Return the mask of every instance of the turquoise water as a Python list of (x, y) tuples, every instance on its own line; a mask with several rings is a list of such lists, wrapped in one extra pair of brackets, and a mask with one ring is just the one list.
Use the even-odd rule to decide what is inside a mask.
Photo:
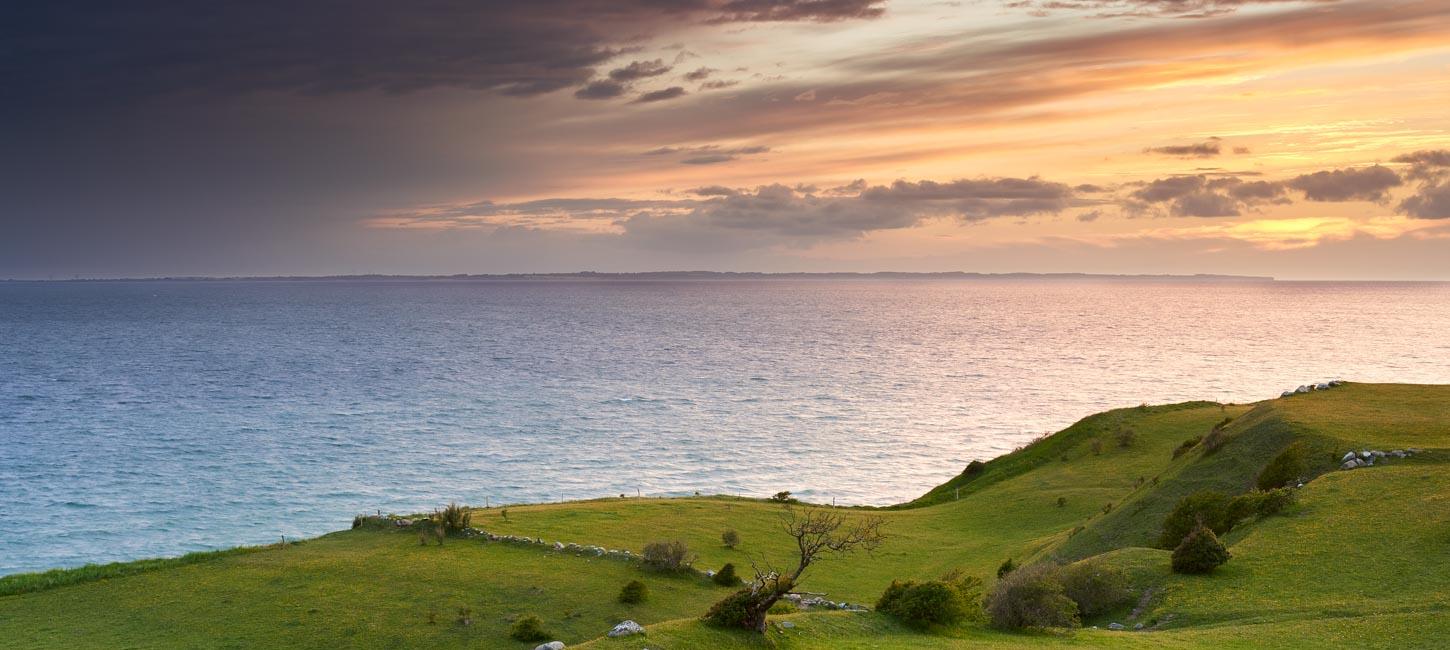
[(811, 500), (881, 504), (909, 499), (955, 474), (971, 459), (992, 457), (1104, 408), (1193, 399), (1257, 401), (1311, 380), (1450, 382), (1450, 286), (1439, 284), (1166, 284), (1117, 282), (808, 280), (804, 281), (536, 282), (218, 282), (0, 283), (0, 573), (185, 552), (316, 534), (345, 527), (356, 512), (425, 510), (451, 500), (483, 504), (636, 494), (732, 493), (760, 496), (788, 489)]

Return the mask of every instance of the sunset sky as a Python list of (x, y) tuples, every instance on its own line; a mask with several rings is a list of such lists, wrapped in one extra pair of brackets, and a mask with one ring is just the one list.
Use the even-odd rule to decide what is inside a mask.
[(57, 1), (9, 8), (0, 24), (0, 220), (0, 278), (667, 270), (1234, 273), (1297, 279), (1450, 279), (1450, 1), (1360, 0), (582, 0), (385, 2), (111, 3)]

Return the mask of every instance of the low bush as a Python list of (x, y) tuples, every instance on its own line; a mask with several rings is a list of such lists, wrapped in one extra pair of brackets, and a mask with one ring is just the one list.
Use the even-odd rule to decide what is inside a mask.
[(1106, 566), (1099, 562), (1080, 562), (1062, 568), (1059, 574), (1066, 595), (1077, 604), (1079, 614), (1084, 617), (1095, 616), (1109, 611), (1130, 601), (1132, 596), (1127, 575), (1115, 567)]
[(750, 607), (756, 599), (749, 588), (739, 590), (713, 605), (702, 618), (708, 624), (718, 627), (728, 628), (755, 629), (751, 623)]
[(727, 548), (734, 549), (741, 542), (739, 533), (733, 529), (728, 529), (723, 531), (721, 536), (722, 544)]
[(740, 582), (740, 578), (738, 577), (733, 563), (726, 563), (721, 569), (712, 576), (712, 581), (716, 584), (723, 586), (737, 586)]
[(642, 554), (643, 562), (648, 566), (655, 569), (670, 571), (679, 571), (687, 568), (694, 562), (695, 558), (683, 541), (676, 540), (672, 541), (657, 541), (647, 544), (644, 548)]
[(979, 460), (971, 460), (962, 473), (967, 476), (975, 476), (980, 474), (985, 470), (986, 464)]
[(1065, 497), (1058, 497), (1056, 504), (1059, 508), (1065, 507), (1067, 501)]
[(792, 504), (799, 503), (799, 500), (793, 497), (791, 492), (787, 491), (782, 491), (772, 495), (769, 499), (770, 501), (780, 503), (787, 503)]
[(618, 596), (618, 601), (622, 603), (631, 604), (637, 604), (645, 602), (648, 597), (648, 589), (646, 584), (639, 580), (632, 580), (625, 585), (621, 590)]
[(1256, 490), (1233, 498), (1230, 507), (1231, 513), (1240, 519), (1252, 516), (1265, 517), (1274, 515), (1293, 504), (1296, 498), (1296, 492), (1290, 488), (1277, 488), (1265, 491)]
[(799, 611), (798, 607), (793, 602), (786, 600), (780, 600), (772, 604), (767, 611), (768, 614), (779, 615), (783, 615), (795, 613)]
[(1158, 541), (1159, 548), (1174, 549), (1200, 521), (1218, 534), (1224, 534), (1230, 531), (1242, 517), (1242, 502), (1236, 504), (1233, 499), (1219, 492), (1205, 490), (1183, 497), (1164, 521), (1162, 532)]
[(1091, 442), (1090, 447), (1093, 455), (1100, 455), (1102, 450), (1102, 440), (1094, 438)]
[(1171, 557), (1171, 566), (1174, 573), (1189, 574), (1207, 574), (1227, 561), (1231, 555), (1220, 542), (1210, 527), (1199, 525), (1192, 530), (1174, 550)]
[(514, 639), (526, 642), (536, 642), (545, 640), (549, 636), (543, 625), (542, 621), (537, 615), (527, 614), (516, 619), (510, 627), (509, 636)]
[(997, 576), (999, 580), (1016, 569), (1017, 566), (1010, 557), (1001, 564), (997, 570)]
[(1183, 441), (1173, 452), (1172, 456), (1175, 460), (1189, 451), (1199, 444), (1203, 440), (1203, 436), (1196, 436)]
[(465, 507), (455, 503), (451, 503), (442, 509), (435, 511), (433, 519), (437, 524), (441, 525), (446, 533), (451, 534), (459, 532), (469, 527), (471, 523), (471, 512)]
[(1122, 448), (1129, 448), (1137, 441), (1137, 435), (1135, 430), (1130, 427), (1119, 430), (1116, 435), (1118, 445)]
[(1212, 428), (1210, 432), (1203, 437), (1202, 443), (1205, 455), (1211, 455), (1216, 452), (1229, 441), (1229, 437), (1226, 431), (1226, 427), (1232, 421), (1232, 417), (1227, 417)]
[(1070, 628), (1081, 626), (1078, 604), (1066, 595), (1064, 586), (1058, 577), (1058, 567), (1046, 564), (1037, 564), (1014, 571), (1001, 578), (986, 597), (985, 610), (993, 626), (1002, 629), (1065, 627)]
[(1308, 473), (1307, 453), (1303, 445), (1297, 442), (1286, 448), (1267, 464), (1258, 476), (1256, 481), (1258, 489), (1266, 491), (1297, 483), (1303, 477)]
[(953, 625), (967, 619), (969, 605), (961, 592), (953, 585), (938, 580), (925, 582), (905, 581), (893, 581), (875, 605), (878, 611), (897, 617), (909, 625), (921, 627), (932, 625)]

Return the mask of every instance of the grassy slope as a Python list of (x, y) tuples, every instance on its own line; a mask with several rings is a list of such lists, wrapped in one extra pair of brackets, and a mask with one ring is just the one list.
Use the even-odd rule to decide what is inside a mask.
[[(1139, 548), (1110, 552), (1099, 560), (1119, 563), (1161, 594), (1144, 621), (1164, 620), (1163, 629), (1149, 634), (1085, 630), (1069, 636), (1011, 635), (972, 627), (939, 635), (916, 634), (877, 614), (804, 613), (792, 615), (796, 630), (771, 632), (778, 647), (1012, 647), (1038, 645), (1098, 647), (1319, 647), (1330, 641), (1362, 647), (1429, 647), (1450, 632), (1450, 475), (1442, 463), (1450, 454), (1450, 387), (1351, 385), (1339, 389), (1267, 402), (1257, 409), (1201, 403), (1114, 411), (1092, 417), (1047, 440), (991, 462), (981, 476), (962, 476), (905, 507), (880, 511), (893, 537), (877, 556), (821, 565), (802, 587), (838, 598), (869, 603), (892, 578), (935, 576), (955, 566), (988, 577), (1003, 558), (1078, 557), (1148, 543), (1177, 496), (1201, 487), (1246, 490), (1265, 462), (1293, 439), (1309, 443), (1322, 467), (1330, 455), (1361, 446), (1425, 448), (1429, 453), (1387, 466), (1323, 475), (1304, 488), (1302, 502), (1286, 515), (1246, 525), (1227, 536), (1235, 559), (1213, 576), (1185, 578), (1166, 572), (1166, 552)], [(409, 534), (349, 530), (285, 549), (221, 556), (189, 565), (0, 598), (0, 639), (23, 647), (126, 646), (156, 647), (337, 646), (533, 647), (506, 639), (504, 632), (512, 615), (532, 610), (570, 644), (593, 638), (624, 617), (650, 625), (649, 647), (756, 647), (758, 639), (703, 627), (692, 619), (725, 592), (700, 581), (660, 577), (617, 563), (464, 540), (422, 549)], [(636, 550), (652, 539), (684, 538), (711, 569), (727, 561), (745, 565), (752, 554), (783, 560), (789, 552), (775, 528), (780, 505), (739, 499), (699, 498), (659, 500), (616, 499), (510, 508), (507, 522), (496, 509), (477, 512), (475, 524), (488, 530)], [(1231, 442), (1211, 457), (1197, 450), (1171, 461), (1173, 447), (1232, 415)], [(655, 597), (633, 608), (613, 602), (620, 585), (637, 576), (649, 582)], [(739, 530), (744, 541), (738, 551), (721, 548), (718, 535), (726, 526)], [(458, 606), (470, 606), (478, 622), (466, 628), (449, 624)], [(1123, 425), (1138, 431), (1137, 442), (1118, 448), (1111, 436)], [(598, 647), (641, 647), (637, 640), (596, 640)], [(1103, 440), (1101, 455), (1091, 453), (1093, 438)], [(439, 624), (426, 623), (429, 611), (437, 611)]]

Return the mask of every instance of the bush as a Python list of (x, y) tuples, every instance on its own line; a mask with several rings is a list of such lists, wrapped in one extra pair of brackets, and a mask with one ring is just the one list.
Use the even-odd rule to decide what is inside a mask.
[(638, 580), (632, 580), (623, 587), (618, 596), (619, 602), (629, 604), (637, 604), (645, 602), (648, 597), (648, 589), (646, 584)]
[(465, 506), (461, 506), (455, 503), (451, 503), (442, 509), (435, 511), (433, 518), (437, 524), (441, 525), (446, 533), (457, 533), (469, 527), (471, 523), (471, 513)]
[(907, 624), (922, 627), (929, 625), (952, 625), (965, 620), (968, 615), (968, 604), (962, 593), (954, 586), (942, 581), (917, 582), (913, 581), (893, 581), (875, 605), (878, 611), (898, 617)]
[(516, 619), (510, 628), (509, 636), (519, 641), (530, 642), (542, 641), (549, 636), (543, 626), (543, 622), (537, 615), (527, 614)]
[(749, 607), (754, 603), (754, 596), (749, 589), (741, 589), (713, 605), (702, 618), (706, 623), (717, 627), (755, 630), (752, 624)]
[(1189, 451), (1199, 444), (1203, 440), (1203, 436), (1196, 436), (1183, 441), (1173, 452), (1172, 456), (1175, 460)]
[(1243, 516), (1242, 508), (1245, 502), (1234, 500), (1223, 494), (1215, 491), (1201, 491), (1182, 498), (1165, 520), (1158, 544), (1160, 548), (1171, 549), (1176, 547), (1200, 521), (1218, 534), (1224, 534), (1230, 531)]
[(768, 500), (779, 503), (788, 503), (792, 504), (800, 502), (795, 498), (794, 498), (790, 491), (781, 491), (771, 496)]
[(1016, 569), (1017, 566), (1010, 557), (1001, 564), (997, 570), (997, 576), (999, 580)]
[(1137, 436), (1135, 430), (1131, 428), (1125, 428), (1118, 431), (1116, 437), (1119, 447), (1126, 448), (1130, 447), (1136, 442)]
[(780, 600), (772, 604), (767, 611), (768, 614), (781, 615), (791, 614), (799, 611), (797, 606), (790, 601), (786, 600)]
[(1093, 455), (1100, 455), (1102, 448), (1102, 440), (1094, 438), (1091, 442), (1090, 447)]
[(670, 571), (678, 571), (689, 567), (694, 562), (695, 558), (684, 542), (677, 540), (667, 542), (663, 541), (651, 542), (644, 547), (642, 554), (643, 562), (651, 568)]
[(964, 475), (969, 476), (973, 476), (980, 475), (985, 470), (986, 464), (979, 460), (972, 460), (966, 467), (963, 472)]
[(723, 586), (736, 586), (741, 582), (736, 573), (733, 563), (726, 563), (712, 578), (713, 583)]
[(1081, 562), (1062, 568), (1059, 575), (1066, 595), (1077, 604), (1080, 615), (1084, 617), (1093, 616), (1107, 612), (1131, 600), (1132, 596), (1126, 574), (1114, 567), (1105, 566), (1096, 562)]
[(1278, 513), (1296, 501), (1296, 494), (1292, 488), (1278, 488), (1266, 491), (1254, 491), (1233, 498), (1230, 508), (1233, 515), (1242, 519), (1250, 516), (1267, 517)]
[(1065, 507), (1067, 501), (1065, 497), (1058, 497), (1056, 504), (1059, 508)]
[(1171, 559), (1172, 570), (1176, 573), (1187, 574), (1207, 574), (1230, 559), (1230, 554), (1219, 541), (1213, 530), (1206, 526), (1200, 525), (1192, 530), (1174, 550)]
[(1077, 627), (1081, 624), (1077, 604), (1065, 594), (1065, 588), (1058, 578), (1056, 566), (1038, 564), (1014, 571), (998, 581), (986, 598), (985, 609), (993, 626), (1002, 629), (1062, 627)]
[(1306, 458), (1306, 452), (1302, 444), (1296, 442), (1286, 448), (1265, 466), (1257, 478), (1257, 488), (1266, 491), (1295, 483), (1308, 473), (1308, 464)]
[(1205, 455), (1211, 455), (1216, 452), (1230, 440), (1226, 432), (1226, 428), (1232, 420), (1231, 416), (1226, 418), (1215, 425), (1208, 434), (1203, 437), (1202, 443)]
[(733, 529), (728, 529), (723, 531), (721, 536), (722, 544), (727, 548), (734, 549), (740, 542), (740, 536), (738, 532)]

